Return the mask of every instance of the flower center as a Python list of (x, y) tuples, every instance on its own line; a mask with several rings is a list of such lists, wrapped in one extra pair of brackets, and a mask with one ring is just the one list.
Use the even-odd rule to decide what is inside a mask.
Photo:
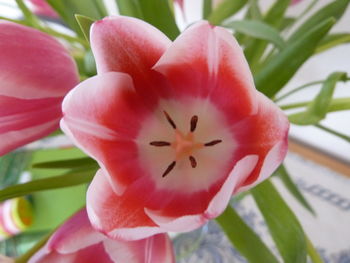
[[(225, 115), (209, 99), (203, 98), (182, 97), (175, 99), (162, 99), (150, 114), (141, 121), (139, 133), (135, 139), (135, 144), (137, 148), (137, 155), (132, 157), (138, 159), (140, 167), (154, 184), (157, 189), (162, 189), (168, 191), (178, 191), (185, 194), (193, 193), (195, 191), (207, 191), (216, 182), (222, 179), (232, 168), (232, 161), (237, 145), (232, 132), (231, 127), (227, 122)], [(130, 164), (125, 163), (126, 166)]]
[(188, 158), (190, 164), (192, 168), (197, 168), (197, 161), (195, 157), (194, 157), (196, 150), (199, 150), (205, 147), (213, 146), (223, 141), (218, 139), (204, 143), (202, 142), (197, 142), (195, 139), (195, 132), (197, 125), (199, 119), (197, 115), (192, 115), (190, 122), (190, 130), (185, 134), (177, 128), (175, 123), (169, 114), (165, 111), (163, 111), (166, 119), (171, 126), (174, 130), (175, 134), (173, 142), (163, 141), (153, 141), (149, 143), (151, 146), (160, 147), (168, 146), (173, 148), (175, 152), (175, 160), (170, 163), (161, 176), (163, 177), (167, 176), (174, 168), (177, 162), (184, 158)]

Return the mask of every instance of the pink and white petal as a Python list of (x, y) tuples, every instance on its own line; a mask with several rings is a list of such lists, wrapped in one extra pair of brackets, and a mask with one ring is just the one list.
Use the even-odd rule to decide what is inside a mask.
[(120, 16), (111, 16), (103, 19), (94, 23), (91, 29), (91, 45), (96, 61), (98, 74), (112, 71), (117, 72), (121, 72), (129, 74), (132, 78), (136, 89), (143, 97), (152, 99), (150, 94), (154, 95), (162, 89), (162, 85), (157, 85), (160, 76), (151, 69), (165, 51), (171, 42), (162, 32), (144, 21), (135, 18)]
[(172, 45), (167, 50), (154, 67), (155, 70), (161, 72), (170, 82), (173, 97), (183, 97), (188, 96), (204, 98), (209, 98), (218, 108), (224, 112), (229, 123), (237, 121), (257, 111), (254, 102), (255, 94), (255, 90), (252, 76), (242, 51), (237, 42), (230, 33), (223, 28), (212, 26), (207, 22), (202, 21), (196, 23), (179, 36)]
[(45, 250), (45, 246), (44, 248), (42, 248), (37, 252), (29, 259), (28, 263), (75, 263), (76, 254), (69, 254), (63, 255), (58, 253), (54, 251), (51, 251)]
[(235, 188), (236, 188), (243, 182), (244, 182), (254, 169), (258, 161), (258, 155), (247, 155), (239, 161), (236, 164), (233, 170), (228, 177), (218, 193), (214, 197), (211, 201), (205, 213), (205, 216), (210, 219), (214, 218), (221, 214), (226, 208), (230, 200)]
[(87, 194), (87, 210), (90, 221), (92, 223), (93, 227), (114, 239), (125, 240), (127, 241), (140, 239), (148, 237), (158, 233), (164, 232), (145, 214), (142, 204), (139, 199), (136, 199), (129, 195), (124, 194), (120, 196), (115, 193), (103, 171), (100, 168), (89, 187)]
[(235, 136), (236, 140), (239, 144), (236, 153), (236, 158), (241, 158), (246, 155), (251, 154), (257, 154), (259, 157), (258, 163), (249, 177), (243, 182), (241, 186), (249, 186), (244, 188), (245, 190), (257, 184), (255, 182), (260, 182), (268, 177), (282, 162), (287, 152), (288, 144), (288, 139), (289, 123), (287, 118), (281, 110), (271, 101), (262, 94), (260, 92), (257, 97), (258, 107), (258, 113), (249, 117), (233, 126), (232, 127), (232, 131)]
[(50, 97), (62, 97), (78, 83), (78, 75), (75, 63), (73, 59), (62, 45), (52, 37), (35, 29), (14, 23), (5, 21), (0, 21), (0, 80), (1, 84), (0, 95), (26, 99), (34, 99)]
[(182, 216), (180, 217), (170, 217), (164, 215), (163, 211), (157, 211), (145, 208), (145, 211), (148, 216), (163, 229), (167, 231), (181, 232), (186, 231), (190, 231), (195, 229), (201, 226), (211, 219), (216, 217), (224, 211), (228, 204), (234, 190), (240, 182), (245, 180), (245, 179), (254, 169), (259, 158), (255, 155), (249, 155), (238, 161), (233, 170), (227, 178), (219, 190), (213, 198), (209, 203), (207, 209), (200, 214)]
[(118, 241), (110, 239), (105, 240), (104, 243), (105, 249), (114, 262), (142, 263), (151, 263), (155, 262), (168, 263), (174, 263), (175, 261), (174, 255), (171, 242), (169, 238), (166, 234), (158, 234), (145, 239), (134, 241), (125, 242), (123, 241)]
[[(131, 78), (127, 74), (113, 72), (109, 72), (89, 79), (81, 83), (66, 96), (63, 102), (63, 117), (61, 123), (62, 130), (81, 148), (87, 153), (94, 158), (114, 177), (109, 178), (115, 182), (114, 190), (123, 189), (122, 185), (128, 184), (141, 175), (137, 162), (137, 148), (134, 140), (137, 135), (142, 123), (143, 119), (149, 115), (150, 111), (142, 104), (141, 100), (133, 89)], [(129, 176), (124, 176), (126, 172)]]
[(200, 227), (201, 226), (205, 224), (209, 219), (207, 218), (202, 214), (189, 215), (178, 217), (170, 217), (163, 215), (162, 211), (157, 211), (146, 208), (145, 207), (145, 211), (148, 216), (164, 230), (163, 232), (167, 231), (176, 232), (188, 232)]
[(104, 247), (102, 243), (100, 243), (85, 248), (75, 252), (76, 253), (65, 254), (59, 253), (56, 251), (45, 251), (45, 248), (40, 250), (30, 259), (28, 263), (86, 263), (97, 263), (95, 262), (104, 263), (114, 263), (106, 252)]
[(16, 130), (7, 132), (1, 134), (0, 151), (0, 156), (5, 154), (19, 147), (48, 135), (54, 131), (58, 128), (59, 118), (46, 123), (39, 125), (34, 126), (20, 130)]
[(99, 243), (107, 237), (93, 229), (87, 215), (86, 209), (84, 208), (75, 214), (70, 218), (52, 235), (47, 244), (48, 249), (56, 251), (61, 254), (66, 254), (73, 253), (90, 246)]
[(62, 116), (61, 109), (61, 103), (64, 98), (55, 98), (33, 99), (28, 100), (15, 98), (6, 96), (0, 96), (0, 134), (12, 131), (17, 131), (34, 126), (46, 123), (51, 121), (56, 120)]

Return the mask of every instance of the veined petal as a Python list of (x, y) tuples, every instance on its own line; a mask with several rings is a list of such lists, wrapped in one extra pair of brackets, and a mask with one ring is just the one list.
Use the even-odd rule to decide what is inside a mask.
[(0, 151), (0, 156), (10, 152), (10, 151), (28, 143), (41, 138), (49, 134), (54, 131), (59, 127), (58, 122), (59, 124), (59, 118), (49, 122), (39, 125), (34, 126), (17, 131), (18, 130), (9, 131), (1, 134)]
[(249, 117), (233, 126), (232, 125), (232, 130), (239, 145), (238, 145), (236, 153), (236, 158), (241, 158), (249, 154), (255, 154), (259, 156), (258, 163), (251, 175), (240, 185), (247, 187), (235, 189), (239, 192), (252, 187), (268, 177), (282, 162), (287, 152), (288, 144), (288, 137), (289, 123), (287, 118), (281, 110), (272, 102), (262, 94), (258, 93), (257, 99), (258, 110), (257, 114)]
[(96, 61), (98, 74), (112, 71), (117, 72), (121, 72), (129, 74), (132, 78), (136, 89), (143, 97), (151, 99), (151, 94), (161, 93), (162, 86), (156, 84), (159, 80), (160, 76), (151, 69), (171, 43), (171, 42), (164, 34), (154, 27), (141, 20), (129, 17), (117, 16), (113, 17), (108, 17), (94, 23), (91, 29), (91, 45)]
[(182, 33), (167, 50), (154, 67), (154, 69), (162, 73), (170, 81), (171, 93), (173, 97), (181, 97), (188, 96), (206, 98), (210, 99), (219, 109), (226, 113), (226, 117), (230, 123), (237, 121), (257, 111), (254, 103), (255, 91), (253, 80), (247, 63), (237, 42), (229, 32), (222, 28), (209, 25), (207, 22), (202, 21), (195, 24)]
[(47, 244), (47, 246), (50, 250), (54, 250), (62, 254), (66, 254), (73, 253), (86, 247), (99, 243), (107, 237), (98, 232), (93, 229), (88, 219), (85, 207), (65, 222), (55, 233), (50, 239)]
[(113, 260), (113, 262), (143, 263), (174, 263), (175, 260), (172, 247), (171, 242), (169, 238), (166, 234), (158, 234), (145, 239), (134, 241), (125, 242), (114, 240), (108, 239), (104, 241), (104, 244), (106, 251)]
[(141, 175), (136, 159), (137, 155), (137, 149), (134, 140), (137, 134), (143, 119), (149, 114), (149, 109), (145, 107), (139, 97), (134, 90), (130, 77), (122, 73), (110, 72), (88, 79), (80, 84), (66, 96), (63, 102), (63, 117), (61, 123), (61, 128), (84, 150), (98, 161), (102, 167), (105, 167), (109, 174), (113, 175), (110, 179), (115, 182), (114, 190), (120, 187), (131, 182)]
[(5, 133), (11, 131), (19, 131), (23, 129), (42, 124), (55, 120), (61, 117), (61, 102), (63, 98), (56, 98), (34, 99), (29, 100), (21, 99), (10, 97), (0, 95), (0, 134)]
[(99, 170), (95, 176), (87, 192), (87, 209), (90, 221), (95, 228), (111, 237), (111, 238), (129, 241), (130, 240), (136, 240), (148, 237), (158, 233), (164, 232), (144, 213), (144, 208), (140, 202), (125, 194), (120, 196), (115, 193), (102, 170)]
[(14, 23), (5, 21), (0, 21), (0, 48), (1, 52), (0, 59), (0, 80), (1, 84), (0, 95), (26, 99), (33, 99), (53, 97), (62, 97), (78, 83), (78, 76), (76, 67), (74, 61), (63, 46), (51, 36), (34, 29)]
[(167, 231), (190, 231), (195, 229), (201, 226), (210, 219), (214, 218), (223, 212), (227, 206), (234, 190), (240, 182), (244, 181), (251, 173), (254, 169), (259, 158), (255, 155), (250, 155), (245, 157), (241, 160), (237, 162), (233, 170), (222, 185), (218, 192), (215, 195), (209, 203), (207, 209), (200, 214), (191, 215), (187, 215), (179, 217), (170, 217), (164, 214), (163, 211), (156, 211), (149, 209), (145, 209), (147, 215), (156, 223), (163, 229)]

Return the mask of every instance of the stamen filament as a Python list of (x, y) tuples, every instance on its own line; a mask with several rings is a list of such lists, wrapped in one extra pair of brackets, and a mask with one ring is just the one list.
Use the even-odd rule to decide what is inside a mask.
[(176, 129), (177, 128), (175, 122), (174, 122), (166, 111), (163, 111), (167, 120), (173, 128), (174, 129)]
[(217, 144), (222, 142), (222, 140), (214, 140), (210, 142), (204, 144), (204, 146), (213, 146)]
[(162, 176), (163, 178), (172, 171), (176, 164), (176, 161), (173, 161), (167, 168), (163, 174)]
[(189, 156), (189, 158), (192, 168), (195, 168), (197, 166), (197, 162), (195, 158), (193, 156)]
[(153, 141), (149, 143), (151, 144), (150, 145), (159, 147), (166, 146), (170, 146), (171, 144), (171, 143), (164, 141)]
[(197, 115), (193, 115), (195, 116), (192, 116), (190, 123), (190, 131), (193, 132), (195, 131), (197, 124), (198, 120), (198, 116)]

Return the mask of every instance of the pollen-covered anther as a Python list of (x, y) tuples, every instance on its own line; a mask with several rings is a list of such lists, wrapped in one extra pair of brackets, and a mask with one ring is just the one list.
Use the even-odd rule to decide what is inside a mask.
[(173, 128), (174, 129), (176, 129), (177, 128), (175, 123), (170, 116), (166, 111), (163, 111), (164, 114), (166, 118), (169, 123)]
[(149, 143), (151, 144), (150, 145), (159, 147), (166, 146), (170, 146), (171, 144), (171, 143), (164, 141), (153, 141)]
[(176, 161), (173, 161), (167, 168), (162, 175), (162, 177), (164, 177), (170, 173), (172, 171), (176, 164)]
[(211, 141), (207, 143), (204, 144), (204, 146), (213, 146), (217, 144), (222, 142), (222, 140), (214, 140), (212, 141)]
[(190, 163), (193, 169), (194, 168), (197, 166), (197, 162), (195, 158), (193, 156), (189, 156)]
[(195, 116), (192, 116), (190, 123), (190, 131), (193, 132), (195, 131), (197, 124), (198, 120), (198, 116), (197, 115), (193, 115)]

